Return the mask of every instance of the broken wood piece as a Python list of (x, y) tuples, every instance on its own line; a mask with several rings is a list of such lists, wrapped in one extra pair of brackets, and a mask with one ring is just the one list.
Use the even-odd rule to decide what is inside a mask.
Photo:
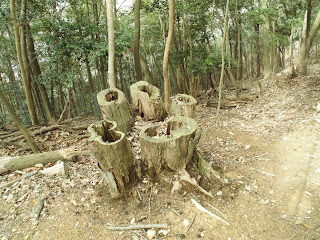
[(205, 208), (194, 199), (191, 199), (191, 201), (195, 206), (197, 208), (201, 211), (204, 212), (217, 219), (224, 223), (224, 224), (229, 225), (229, 223), (220, 217), (214, 214)]
[[(228, 102), (222, 102), (220, 108), (224, 108), (235, 107), (246, 105), (245, 104), (248, 102), (246, 101), (232, 101)], [(218, 106), (218, 102), (214, 102), (208, 101), (206, 106), (209, 107), (216, 107)]]
[(190, 184), (195, 187), (202, 193), (211, 198), (213, 198), (212, 194), (205, 190), (205, 189), (198, 185), (197, 181), (193, 178), (191, 178), (191, 177), (185, 169), (183, 169), (180, 173), (180, 178), (181, 180)]
[(172, 100), (170, 108), (170, 114), (174, 116), (184, 116), (188, 117), (193, 118), (195, 117), (196, 111), (197, 100), (193, 97), (189, 95), (185, 94), (178, 94), (172, 98)]
[(65, 176), (69, 177), (69, 173), (67, 164), (62, 161), (59, 160), (54, 166), (41, 170), (40, 173), (46, 175), (67, 175)]
[(199, 129), (196, 121), (191, 118), (181, 116), (179, 117), (175, 117), (168, 122), (165, 132), (162, 130), (163, 126), (159, 125), (143, 128), (140, 133), (141, 145), (141, 157), (143, 161), (145, 161), (148, 166), (150, 172), (154, 172), (159, 173), (162, 167), (167, 166), (172, 170), (177, 171), (185, 168), (185, 167), (191, 160), (196, 146), (201, 136), (201, 129)]
[(196, 151), (198, 159), (198, 166), (200, 173), (209, 178), (211, 178), (211, 176), (213, 176), (218, 179), (222, 182), (221, 176), (220, 172), (214, 170), (204, 158), (200, 150), (198, 149), (196, 149)]
[(138, 114), (142, 117), (151, 117), (157, 120), (162, 120), (166, 117), (166, 113), (161, 95), (160, 90), (160, 89), (152, 85), (145, 81), (138, 81), (130, 86), (130, 92), (132, 103), (133, 108), (137, 110), (138, 110)]
[(89, 153), (90, 152), (82, 151), (77, 151), (73, 148), (66, 148), (68, 149), (64, 149), (48, 152), (39, 153), (13, 157), (0, 157), (0, 174), (11, 171), (15, 171), (15, 170), (28, 168), (40, 163), (44, 164), (53, 163), (59, 161), (59, 160), (72, 161), (76, 160), (77, 156), (82, 155), (88, 155)]
[(97, 94), (97, 98), (100, 109), (102, 113), (103, 118), (109, 120), (117, 122), (117, 130), (125, 133), (129, 131), (134, 124), (134, 116), (127, 99), (123, 92), (116, 88), (110, 88), (102, 91)]
[(91, 151), (97, 160), (99, 168), (104, 179), (107, 183), (111, 197), (114, 198), (121, 198), (127, 190), (135, 183), (136, 176), (135, 174), (134, 157), (133, 152), (125, 134), (119, 131), (116, 131), (117, 125), (116, 121), (104, 120), (91, 124), (88, 128), (91, 137), (88, 140), (91, 146)]
[(116, 225), (107, 226), (107, 229), (110, 230), (120, 231), (131, 230), (149, 229), (157, 229), (168, 228), (168, 225), (166, 224), (147, 224), (143, 225), (122, 225), (114, 226)]

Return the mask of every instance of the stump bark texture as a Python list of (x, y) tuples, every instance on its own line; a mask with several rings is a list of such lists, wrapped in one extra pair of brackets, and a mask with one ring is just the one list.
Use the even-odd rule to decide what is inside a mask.
[[(175, 117), (170, 121), (168, 123), (166, 131), (161, 130), (161, 125), (143, 128), (140, 133), (141, 145), (141, 154), (142, 160), (146, 162), (150, 171), (152, 172), (159, 173), (162, 167), (167, 166), (172, 170), (177, 171), (185, 168), (187, 164), (191, 161), (194, 152), (201, 135), (201, 131), (198, 127), (197, 122), (191, 118), (181, 116), (179, 117)], [(162, 136), (159, 132), (163, 132)]]
[(134, 116), (129, 103), (125, 96), (123, 92), (116, 88), (110, 88), (102, 91), (97, 94), (97, 99), (104, 119), (118, 122), (117, 123), (117, 130), (124, 132), (128, 132), (134, 124)]
[(179, 94), (172, 98), (172, 100), (170, 110), (170, 114), (174, 116), (184, 116), (192, 118), (194, 118), (196, 113), (196, 106), (197, 102), (195, 98), (189, 95), (183, 94)]
[(157, 120), (162, 120), (166, 117), (166, 113), (161, 95), (160, 90), (156, 87), (144, 81), (140, 81), (130, 86), (130, 91), (132, 103), (133, 107), (138, 110), (138, 113), (142, 116), (151, 117)]
[(115, 121), (103, 120), (90, 125), (88, 128), (90, 135), (89, 142), (91, 146), (91, 150), (97, 160), (101, 172), (108, 186), (110, 194), (112, 198), (120, 198), (132, 185), (135, 181), (134, 160), (134, 156), (130, 144), (127, 140), (126, 135), (122, 132), (116, 130), (117, 124)]

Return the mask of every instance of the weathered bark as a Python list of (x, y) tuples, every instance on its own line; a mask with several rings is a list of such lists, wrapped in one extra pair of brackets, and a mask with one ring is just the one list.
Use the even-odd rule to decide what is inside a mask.
[(140, 53), (140, 49), (139, 51), (140, 45), (140, 16), (141, 0), (135, 0), (134, 7), (134, 14), (135, 32), (134, 46), (133, 49), (134, 57), (136, 76), (136, 81), (141, 81), (142, 79), (142, 72), (140, 58), (141, 60)]
[(103, 120), (90, 125), (88, 129), (90, 135), (89, 142), (91, 146), (91, 150), (98, 162), (98, 165), (105, 180), (109, 188), (109, 192), (112, 198), (119, 198), (134, 184), (135, 180), (134, 157), (131, 146), (127, 140), (126, 135), (122, 132), (115, 130), (117, 124), (113, 121)]
[(133, 108), (138, 110), (138, 113), (142, 116), (151, 117), (158, 120), (162, 120), (165, 118), (166, 114), (160, 91), (158, 88), (144, 81), (140, 81), (130, 86), (130, 92), (132, 103)]
[(41, 153), (37, 153), (28, 155), (12, 157), (4, 157), (0, 158), (0, 174), (7, 172), (14, 171), (20, 169), (24, 169), (29, 167), (33, 167), (36, 164), (47, 164), (51, 162), (52, 163), (56, 162), (60, 160), (69, 161), (74, 161), (78, 155), (84, 154), (88, 155), (88, 152), (85, 152), (77, 151), (73, 148), (67, 148), (69, 149), (65, 149), (48, 152)]
[(36, 153), (40, 152), (40, 151), (39, 147), (35, 144), (30, 134), (20, 119), (13, 108), (9, 102), (6, 98), (4, 94), (0, 88), (0, 100), (4, 106), (14, 122), (21, 132), (25, 138), (28, 144), (34, 153)]
[(141, 143), (141, 159), (147, 163), (151, 175), (155, 173), (159, 173), (162, 167), (168, 166), (171, 170), (178, 171), (184, 169), (191, 160), (195, 149), (201, 134), (198, 128), (197, 122), (194, 119), (186, 117), (174, 117), (168, 124), (166, 132), (164, 135), (157, 136), (157, 132), (161, 130), (162, 126), (161, 125), (143, 128), (140, 133)]
[(174, 116), (183, 116), (187, 117), (194, 118), (196, 113), (196, 106), (197, 102), (196, 99), (189, 95), (183, 94), (179, 94), (175, 96), (174, 96), (171, 103), (170, 110), (170, 114)]
[(112, 88), (116, 88), (115, 73), (115, 51), (114, 32), (114, 24), (113, 7), (112, 0), (106, 0), (107, 15), (108, 35), (108, 75), (109, 87)]
[(130, 130), (134, 123), (134, 117), (128, 101), (123, 92), (116, 88), (110, 88), (102, 91), (97, 94), (97, 99), (104, 119), (105, 119), (117, 122), (117, 130), (127, 133)]
[(169, 107), (170, 101), (169, 103), (170, 93), (170, 84), (169, 71), (168, 67), (170, 50), (172, 40), (174, 31), (174, 0), (168, 0), (169, 6), (169, 28), (168, 35), (166, 43), (165, 48), (163, 59), (163, 68), (164, 88), (164, 103), (166, 111), (169, 111)]

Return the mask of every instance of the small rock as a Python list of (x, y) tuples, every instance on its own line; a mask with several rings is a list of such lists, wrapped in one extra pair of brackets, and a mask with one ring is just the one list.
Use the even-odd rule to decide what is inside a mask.
[(183, 222), (184, 225), (187, 226), (189, 225), (189, 220), (188, 219), (184, 219)]
[(35, 167), (39, 168), (43, 168), (44, 166), (44, 165), (40, 163), (41, 164), (36, 164)]
[(154, 239), (156, 236), (157, 232), (155, 230), (151, 229), (147, 231), (147, 235), (146, 235), (148, 240)]
[(219, 196), (223, 195), (222, 194), (222, 191), (218, 191), (217, 194)]

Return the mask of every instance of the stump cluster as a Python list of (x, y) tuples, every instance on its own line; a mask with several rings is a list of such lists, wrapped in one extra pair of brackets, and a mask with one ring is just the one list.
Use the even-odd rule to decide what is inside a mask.
[[(141, 117), (162, 121), (167, 116), (161, 95), (160, 89), (144, 81), (140, 81), (130, 86), (131, 103), (132, 108), (123, 92), (115, 88), (106, 89), (98, 93), (97, 97), (101, 112), (104, 120), (91, 124), (88, 129), (90, 135), (89, 142), (93, 153), (97, 160), (99, 168), (112, 198), (120, 198), (134, 184), (137, 178), (135, 168), (135, 158), (130, 144), (127, 139), (126, 135), (131, 129), (134, 124), (134, 119), (133, 110), (136, 110)], [(163, 125), (159, 124), (143, 128), (140, 133), (141, 149), (141, 159), (147, 167), (150, 176), (158, 174), (164, 167), (174, 171), (182, 171), (191, 160), (194, 153), (201, 134), (197, 122), (193, 119), (197, 102), (193, 97), (185, 94), (179, 94), (173, 98), (170, 110), (170, 114), (174, 116), (166, 125), (163, 131)]]

